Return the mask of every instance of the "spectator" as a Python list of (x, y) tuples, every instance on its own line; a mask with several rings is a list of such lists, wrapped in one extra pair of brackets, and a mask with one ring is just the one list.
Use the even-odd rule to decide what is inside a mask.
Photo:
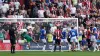
[[(38, 18), (38, 9), (35, 2), (34, 2), (31, 9), (30, 16), (32, 18)], [(31, 14), (31, 12), (32, 12), (32, 13)]]
[(96, 6), (98, 10), (99, 8), (100, 10), (100, 0), (97, 0)]
[(73, 4), (71, 8), (70, 7), (71, 12), (70, 13), (72, 17), (75, 17), (76, 11), (76, 6), (75, 8)]
[(3, 12), (3, 13), (7, 13), (7, 12), (9, 9), (9, 5), (7, 3), (3, 3), (3, 7), (2, 5), (1, 8)]
[[(44, 10), (42, 6), (40, 6), (40, 9), (38, 11), (38, 17), (40, 18), (44, 18)], [(40, 3), (40, 5), (41, 5), (41, 4)]]
[(15, 0), (14, 5), (15, 3), (15, 9), (18, 10), (20, 6), (20, 2), (19, 4), (18, 0)]

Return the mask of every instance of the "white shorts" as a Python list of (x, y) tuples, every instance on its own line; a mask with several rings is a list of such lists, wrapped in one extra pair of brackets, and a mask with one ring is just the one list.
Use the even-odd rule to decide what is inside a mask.
[(73, 37), (72, 37), (70, 41), (73, 42), (78, 42), (78, 39), (75, 37), (77, 36)]
[(55, 44), (55, 40), (53, 40), (53, 44)]
[(95, 36), (91, 36), (91, 41), (96, 42), (97, 42), (97, 38), (96, 40)]
[(61, 43), (64, 42), (68, 42), (68, 40), (66, 39), (61, 39)]
[(44, 43), (47, 43), (46, 39), (42, 39), (40, 40)]

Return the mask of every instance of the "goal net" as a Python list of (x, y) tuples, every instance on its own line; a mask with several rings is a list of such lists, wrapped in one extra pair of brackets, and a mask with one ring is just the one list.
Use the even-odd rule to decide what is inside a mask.
[[(37, 50), (42, 50), (43, 46), (43, 43), (39, 40), (40, 36), (39, 35), (41, 27), (43, 26), (47, 29), (46, 30), (47, 35), (50, 31), (52, 34), (54, 30), (50, 29), (53, 27), (57, 27), (58, 25), (61, 29), (62, 30), (66, 28), (67, 32), (68, 31), (70, 30), (72, 26), (78, 31), (78, 19), (76, 18), (21, 18), (23, 19), (19, 18), (1, 18), (0, 21), (0, 31), (2, 31), (2, 32), (5, 36), (4, 37), (0, 37), (0, 41), (1, 39), (3, 41), (1, 46), (1, 43), (0, 46), (3, 48), (0, 48), (0, 52), (2, 50), (10, 50), (10, 41), (9, 40), (10, 38), (8, 33), (9, 27), (11, 24), (14, 24), (14, 26), (17, 30), (18, 31), (21, 29), (31, 29), (32, 31), (32, 38), (36, 40), (39, 44), (41, 46), (38, 47), (35, 43), (31, 43), (31, 50), (35, 51), (35, 50), (39, 51)], [(16, 37), (18, 37), (18, 41), (16, 45), (16, 47), (17, 45), (16, 50), (27, 50), (27, 48), (25, 48), (27, 44), (28, 43), (24, 43), (25, 41), (22, 37), (18, 36)], [(52, 48), (51, 49), (52, 44), (52, 40), (50, 43), (48, 42), (48, 38), (47, 41), (49, 44), (47, 45), (46, 50), (51, 50)], [(67, 49), (66, 44), (65, 44), (62, 49), (65, 50)]]

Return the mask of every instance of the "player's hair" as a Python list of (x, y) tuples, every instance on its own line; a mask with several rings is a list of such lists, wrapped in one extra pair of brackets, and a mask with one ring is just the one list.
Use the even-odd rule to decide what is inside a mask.
[(43, 29), (46, 27), (44, 26), (40, 27)]
[(71, 28), (72, 29), (74, 29), (73, 25)]
[(60, 29), (59, 25), (58, 27), (57, 25), (57, 29)]
[(89, 30), (89, 28), (86, 29)]

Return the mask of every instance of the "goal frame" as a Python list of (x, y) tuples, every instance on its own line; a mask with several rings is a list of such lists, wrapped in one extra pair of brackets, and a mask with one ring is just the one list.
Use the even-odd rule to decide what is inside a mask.
[[(78, 26), (79, 28), (78, 23), (78, 18), (0, 18), (0, 22), (24, 22), (22, 21), (10, 21), (13, 20), (21, 20), (26, 19), (24, 20), (34, 19), (32, 20), (37, 19), (43, 20), (41, 19), (46, 20), (59, 20), (57, 21), (62, 20), (77, 20), (77, 33), (78, 31)], [(15, 50), (18, 51), (43, 51), (41, 50)], [(9, 21), (1, 21), (2, 19), (7, 20)], [(1, 51), (11, 51), (9, 50), (0, 50)], [(48, 21), (42, 21), (44, 22), (50, 22)], [(45, 51), (49, 51), (51, 50), (47, 50)], [(32, 22), (34, 21), (29, 21)], [(35, 21), (38, 22), (39, 22), (39, 21)], [(63, 50), (66, 51), (68, 50)], [(8, 41), (8, 43), (9, 43), (9, 42)], [(40, 21), (40, 22), (41, 22), (41, 21)]]

